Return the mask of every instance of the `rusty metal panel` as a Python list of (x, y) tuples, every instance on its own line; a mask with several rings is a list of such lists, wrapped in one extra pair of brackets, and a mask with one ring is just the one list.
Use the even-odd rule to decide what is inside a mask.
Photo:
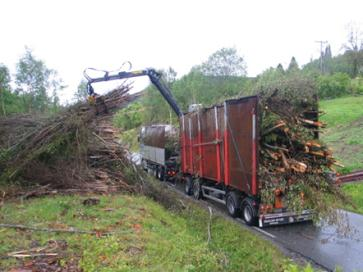
[(217, 109), (217, 114), (219, 133), (219, 137), (221, 141), (220, 145), (219, 143), (220, 151), (220, 155), (221, 173), (221, 179), (224, 183), (225, 172), (224, 165), (225, 157), (224, 144), (223, 145), (225, 128), (224, 119), (224, 107), (222, 106), (218, 106)]
[(198, 116), (197, 112), (192, 112), (189, 117), (190, 117), (191, 131), (191, 141), (192, 163), (192, 171), (195, 175), (200, 176), (199, 166), (201, 158), (197, 144), (198, 144), (198, 132), (199, 134), (198, 125)]
[(216, 138), (216, 131), (215, 112), (214, 108), (209, 108), (200, 111), (201, 136), (202, 162), (203, 176), (208, 179), (217, 180), (217, 161), (218, 163), (216, 148), (217, 143)]
[(228, 153), (230, 186), (234, 187), (250, 194), (256, 194), (257, 180), (256, 181), (257, 158), (256, 146), (257, 136), (257, 115), (256, 113), (258, 104), (257, 101), (257, 97), (247, 97), (242, 99), (226, 101), (227, 115), (226, 127), (228, 132)]
[(197, 112), (188, 113), (184, 115), (184, 126), (182, 123), (183, 118), (180, 119), (181, 124), (184, 128), (181, 147), (182, 165), (184, 172), (219, 182), (223, 182), (226, 186), (231, 186), (247, 193), (255, 195), (258, 187), (257, 180), (258, 155), (257, 148), (258, 122), (257, 118), (258, 114), (258, 97), (248, 97), (239, 99), (226, 101), (223, 105), (219, 105), (211, 108), (201, 109)]
[(140, 136), (141, 136), (141, 142), (146, 145), (160, 148), (164, 148), (165, 146), (166, 139), (165, 138), (165, 127), (161, 125), (155, 125), (151, 126), (147, 126), (142, 128)]
[(184, 158), (183, 156), (182, 160), (184, 163), (185, 164), (184, 167), (186, 173), (193, 173), (192, 164), (191, 142), (191, 123), (190, 119), (188, 115), (184, 115), (184, 128), (185, 126), (184, 135), (184, 146), (185, 150), (186, 151), (182, 152), (182, 157), (184, 154)]
[(186, 116), (182, 115), (179, 120), (179, 130), (180, 128), (179, 135), (180, 148), (181, 166), (181, 171), (183, 172), (187, 172), (186, 150), (186, 137), (185, 130), (186, 132), (185, 123), (185, 117)]

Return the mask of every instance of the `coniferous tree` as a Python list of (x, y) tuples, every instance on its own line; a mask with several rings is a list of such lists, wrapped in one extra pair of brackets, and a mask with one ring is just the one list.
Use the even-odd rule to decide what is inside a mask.
[(295, 58), (296, 57), (292, 57), (289, 65), (287, 71), (290, 72), (294, 72), (299, 70), (299, 66)]

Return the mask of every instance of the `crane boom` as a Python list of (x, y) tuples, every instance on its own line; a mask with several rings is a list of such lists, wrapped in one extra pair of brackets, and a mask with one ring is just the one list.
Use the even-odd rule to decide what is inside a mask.
[(148, 76), (150, 80), (158, 90), (176, 114), (180, 118), (183, 114), (177, 103), (173, 97), (169, 89), (161, 80), (161, 74), (154, 69), (150, 68), (144, 70), (132, 71), (122, 71), (115, 74), (110, 74), (106, 71), (104, 77), (92, 78), (87, 75), (85, 70), (84, 74), (88, 82), (87, 87), (87, 91), (90, 96), (95, 94), (92, 85), (93, 83), (109, 81), (114, 80), (118, 80), (137, 77), (144, 76)]

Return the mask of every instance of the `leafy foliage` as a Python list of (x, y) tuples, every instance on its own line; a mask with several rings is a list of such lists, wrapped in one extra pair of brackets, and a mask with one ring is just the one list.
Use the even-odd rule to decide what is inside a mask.
[(82, 102), (86, 100), (88, 96), (87, 89), (87, 82), (83, 79), (82, 79), (77, 88), (77, 90), (74, 95), (74, 100), (75, 98), (76, 102)]
[(347, 42), (343, 44), (343, 48), (345, 49), (345, 53), (347, 56), (351, 64), (352, 70), (352, 77), (356, 77), (360, 72), (363, 72), (361, 69), (363, 66), (363, 35), (361, 31), (358, 26), (359, 25), (354, 24), (350, 24), (348, 27), (348, 31)]
[(339, 97), (348, 94), (350, 91), (350, 76), (344, 73), (336, 73), (332, 75), (322, 75), (318, 77), (317, 81), (317, 85), (319, 96), (319, 97), (324, 98), (328, 98)]
[(27, 47), (25, 53), (20, 59), (16, 67), (16, 82), (17, 86), (16, 93), (23, 94), (24, 102), (28, 108), (28, 112), (39, 112), (44, 113), (52, 107), (58, 107), (59, 103), (59, 99), (57, 95), (57, 91), (63, 88), (61, 79), (57, 75), (57, 71), (47, 68), (44, 62), (35, 58), (32, 51)]
[(222, 48), (211, 55), (206, 62), (203, 63), (198, 69), (205, 75), (210, 76), (246, 76), (246, 64), (243, 57), (239, 56), (235, 48)]
[(142, 123), (142, 113), (141, 111), (143, 110), (141, 105), (140, 102), (136, 102), (121, 110), (116, 113), (113, 118), (113, 122), (115, 125), (123, 130), (129, 130), (135, 127), (139, 127)]
[(296, 57), (292, 57), (289, 65), (287, 71), (290, 72), (295, 72), (299, 70), (299, 66), (295, 58)]

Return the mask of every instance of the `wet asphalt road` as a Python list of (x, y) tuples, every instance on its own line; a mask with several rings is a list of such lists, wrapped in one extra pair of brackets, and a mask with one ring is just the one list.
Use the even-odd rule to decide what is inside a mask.
[(265, 228), (264, 231), (271, 235), (270, 237), (285, 248), (301, 254), (327, 269), (332, 270), (339, 266), (344, 272), (357, 271), (363, 271), (363, 216), (354, 213), (346, 212), (352, 231), (348, 237), (337, 234), (336, 229), (330, 226), (317, 227), (308, 222), (304, 223), (281, 226)]
[[(344, 272), (353, 272), (363, 271), (363, 215), (348, 212), (344, 212), (348, 219), (351, 231), (349, 235), (345, 237), (338, 234), (335, 227), (329, 226), (314, 226), (311, 222), (307, 222), (271, 227), (267, 227), (262, 229), (255, 227), (248, 227), (253, 231), (258, 232), (281, 247), (287, 250), (298, 254), (322, 268), (328, 271), (334, 271), (337, 267), (341, 268)], [(224, 213), (227, 213), (225, 206), (208, 200), (201, 200), (212, 204), (218, 210)], [(183, 184), (177, 184), (174, 188), (179, 191), (183, 191)], [(237, 219), (238, 222), (244, 224), (243, 220)]]

